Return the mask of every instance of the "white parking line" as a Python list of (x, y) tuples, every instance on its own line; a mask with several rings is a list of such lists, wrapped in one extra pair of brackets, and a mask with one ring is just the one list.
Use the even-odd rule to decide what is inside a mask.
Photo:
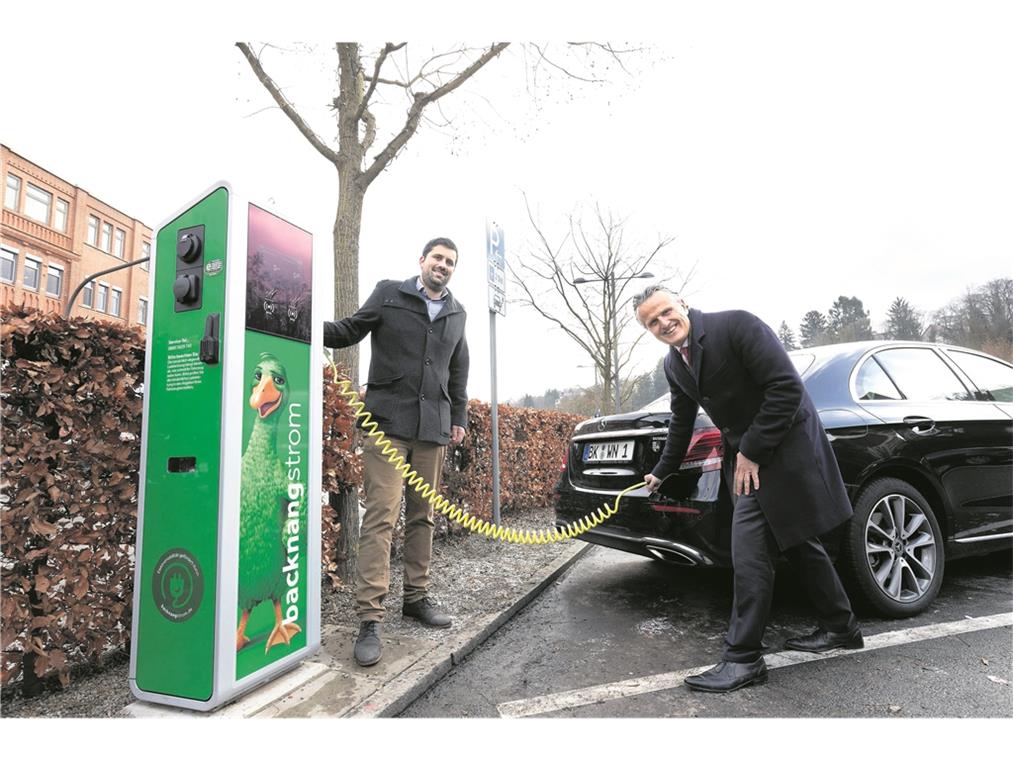
[[(703, 672), (711, 667), (712, 664), (674, 672), (665, 673), (504, 703), (497, 706), (500, 716), (506, 718), (526, 717), (678, 687), (687, 676)], [(869, 651), (977, 631), (1013, 625), (1013, 612), (882, 633), (865, 638), (865, 648), (860, 650), (835, 650), (821, 654), (807, 653), (788, 650), (764, 656), (769, 670), (841, 656), (861, 654)]]

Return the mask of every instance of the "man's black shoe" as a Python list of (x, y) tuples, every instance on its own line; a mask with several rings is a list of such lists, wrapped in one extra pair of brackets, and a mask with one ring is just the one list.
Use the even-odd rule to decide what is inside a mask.
[(360, 625), (359, 633), (354, 646), (354, 660), (361, 666), (372, 666), (380, 660), (382, 652), (382, 646), (380, 638), (380, 623), (375, 621), (363, 621)]
[(432, 601), (427, 598), (423, 598), (415, 602), (404, 602), (402, 610), (403, 616), (417, 619), (419, 622), (432, 627), (443, 628), (450, 627), (452, 623), (450, 616), (440, 610)]
[(786, 639), (784, 646), (788, 649), (817, 653), (827, 652), (838, 648), (851, 649), (861, 649), (865, 647), (861, 629), (856, 627), (853, 631), (843, 633), (834, 633), (818, 627), (808, 635)]
[(764, 659), (760, 657), (754, 663), (741, 663), (726, 661), (722, 661), (706, 672), (685, 678), (684, 682), (689, 688), (700, 691), (719, 693), (729, 692), (753, 684), (761, 684), (767, 682), (767, 670)]

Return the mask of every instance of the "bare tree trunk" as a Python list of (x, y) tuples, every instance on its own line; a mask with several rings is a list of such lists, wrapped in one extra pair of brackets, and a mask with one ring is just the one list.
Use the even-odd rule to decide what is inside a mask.
[[(364, 193), (358, 186), (354, 177), (347, 176), (353, 173), (339, 169), (339, 200), (333, 230), (334, 280), (334, 318), (339, 319), (349, 316), (359, 308), (358, 266), (359, 242), (364, 197)], [(347, 348), (336, 350), (334, 357), (336, 363), (344, 368), (353, 384), (357, 387), (359, 378), (358, 365), (359, 352), (357, 344)]]
[(338, 542), (336, 555), (336, 572), (346, 584), (353, 584), (357, 565), (359, 541), (359, 501), (356, 489), (344, 489), (338, 492), (329, 492), (329, 505), (335, 512), (340, 522), (341, 528), (338, 537)]

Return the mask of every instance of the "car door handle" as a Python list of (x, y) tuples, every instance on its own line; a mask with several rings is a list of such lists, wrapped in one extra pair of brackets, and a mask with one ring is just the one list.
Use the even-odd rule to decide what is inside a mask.
[(928, 435), (936, 431), (936, 425), (935, 421), (929, 418), (917, 416), (908, 416), (903, 418), (903, 422), (911, 428), (913, 432), (919, 435)]

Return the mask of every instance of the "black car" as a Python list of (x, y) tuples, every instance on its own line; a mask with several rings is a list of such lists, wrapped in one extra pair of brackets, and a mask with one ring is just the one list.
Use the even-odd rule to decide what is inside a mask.
[[(1005, 549), (1013, 542), (1013, 365), (978, 351), (940, 344), (883, 341), (842, 344), (789, 352), (815, 404), (834, 451), (855, 512), (852, 519), (822, 539), (848, 581), (881, 614), (900, 618), (923, 611), (938, 593), (946, 560)], [(582, 536), (586, 541), (674, 563), (704, 567), (730, 565), (731, 498), (721, 481), (722, 444), (720, 432), (701, 410), (689, 450), (678, 473), (666, 479), (658, 492), (649, 496), (643, 487), (623, 498), (618, 515)], [(574, 431), (556, 490), (556, 524), (566, 524), (613, 500), (620, 491), (639, 482), (655, 466), (664, 444), (670, 415), (668, 394), (639, 411), (583, 421)]]

